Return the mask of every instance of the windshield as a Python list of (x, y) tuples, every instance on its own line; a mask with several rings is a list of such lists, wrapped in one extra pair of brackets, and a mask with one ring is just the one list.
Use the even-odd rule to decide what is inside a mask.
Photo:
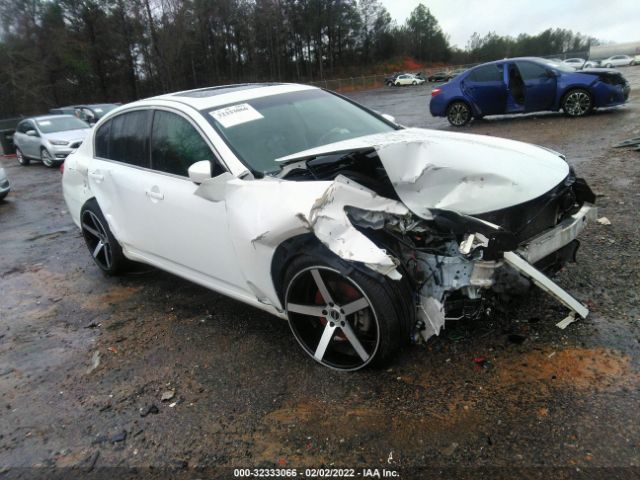
[(204, 111), (203, 115), (208, 119), (239, 158), (246, 165), (255, 172), (269, 173), (280, 171), (280, 165), (274, 160), (284, 156), (323, 145), (367, 135), (396, 130), (393, 126), (362, 108), (340, 97), (322, 90), (315, 89), (275, 95), (243, 101), (233, 104)]
[(91, 128), (86, 122), (72, 116), (62, 116), (58, 117), (52, 117), (35, 120), (41, 132), (46, 134), (51, 133), (71, 130)]
[(541, 61), (547, 65), (557, 70), (559, 70), (565, 72), (575, 72), (575, 68), (571, 66), (553, 60), (547, 59), (542, 59)]

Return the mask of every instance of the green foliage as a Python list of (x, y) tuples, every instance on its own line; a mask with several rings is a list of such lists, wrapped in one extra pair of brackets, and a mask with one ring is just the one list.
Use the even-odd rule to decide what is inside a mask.
[(590, 39), (565, 30), (549, 30), (535, 36), (501, 37), (492, 33), (483, 37), (473, 34), (465, 51), (453, 50), (446, 35), (428, 8), (419, 3), (404, 25), (397, 26), (379, 0), (0, 0), (0, 117), (40, 112), (55, 106), (92, 102), (127, 101), (164, 92), (220, 84), (249, 81), (311, 81), (329, 77), (352, 76), (399, 58), (407, 65), (409, 56), (422, 62), (438, 63), (489, 60), (509, 55), (546, 54), (583, 48)]

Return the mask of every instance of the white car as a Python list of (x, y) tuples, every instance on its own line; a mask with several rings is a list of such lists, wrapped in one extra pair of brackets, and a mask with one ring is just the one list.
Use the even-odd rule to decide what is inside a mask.
[(583, 58), (571, 58), (563, 61), (562, 63), (569, 66), (573, 67), (576, 69), (591, 68), (598, 67), (599, 63), (594, 61), (582, 59)]
[(17, 126), (13, 138), (16, 149), (16, 157), (21, 165), (28, 166), (31, 160), (38, 160), (48, 167), (59, 165), (75, 149), (79, 147), (91, 128), (87, 123), (71, 115), (48, 115), (23, 119)]
[(634, 58), (627, 55), (616, 55), (600, 61), (600, 65), (606, 68), (609, 68), (623, 66), (628, 66), (632, 64), (634, 60)]
[(80, 148), (66, 159), (62, 182), (65, 201), (96, 265), (109, 275), (124, 271), (130, 261), (147, 263), (288, 320), (294, 336), (308, 356), (333, 369), (352, 370), (387, 361), (404, 344), (438, 335), (448, 319), (477, 315), (492, 292), (504, 292), (528, 278), (562, 302), (575, 315), (586, 317), (588, 310), (541, 271), (551, 273), (575, 256), (578, 234), (595, 215), (594, 196), (584, 180), (577, 178), (561, 155), (547, 149), (506, 139), (432, 130), (402, 128), (389, 119), (336, 94), (309, 86), (289, 84), (255, 84), (207, 88), (164, 95), (125, 105), (103, 117)]
[(412, 74), (401, 74), (395, 79), (394, 86), (413, 85), (417, 85), (425, 83), (425, 78), (418, 77)]

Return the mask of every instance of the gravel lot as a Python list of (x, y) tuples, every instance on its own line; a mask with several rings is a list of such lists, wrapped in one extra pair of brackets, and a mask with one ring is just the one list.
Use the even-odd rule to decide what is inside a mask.
[[(475, 478), (492, 467), (493, 478), (540, 473), (557, 478), (580, 470), (602, 478), (636, 478), (640, 471), (640, 227), (640, 153), (611, 147), (617, 141), (640, 135), (640, 66), (622, 70), (633, 84), (630, 104), (581, 119), (569, 119), (560, 114), (494, 117), (471, 123), (464, 131), (523, 140), (562, 151), (599, 196), (600, 215), (612, 221), (610, 226), (593, 224), (583, 236), (577, 262), (560, 273), (558, 282), (591, 307), (593, 314), (563, 331), (554, 326), (567, 312), (541, 291), (483, 321), (449, 323), (443, 335), (424, 346), (409, 347), (389, 369), (342, 375), (315, 365), (298, 347), (285, 322), (153, 268), (120, 278), (105, 277), (94, 266), (62, 200), (59, 171), (36, 164), (24, 169), (12, 158), (1, 158), (14, 188), (0, 208), (0, 473), (15, 477), (51, 474), (45, 467), (78, 467), (80, 472), (114, 472), (105, 467), (137, 468), (147, 475), (173, 469), (175, 474), (232, 478), (231, 467), (359, 467), (401, 468), (403, 478), (448, 477), (452, 471)], [(449, 129), (446, 119), (432, 119), (427, 112), (431, 85), (382, 89), (352, 94), (352, 98), (409, 126)], [(172, 399), (160, 401), (165, 391), (175, 391)]]

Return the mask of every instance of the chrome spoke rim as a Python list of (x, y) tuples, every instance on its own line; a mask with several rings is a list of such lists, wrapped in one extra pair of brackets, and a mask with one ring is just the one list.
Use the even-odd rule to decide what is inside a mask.
[(110, 270), (112, 263), (112, 253), (108, 235), (105, 228), (97, 216), (93, 212), (86, 210), (82, 215), (81, 224), (84, 237), (88, 247), (95, 262), (105, 270)]
[(357, 370), (368, 364), (375, 355), (379, 344), (379, 325), (374, 308), (360, 287), (351, 279), (330, 268), (317, 266), (305, 269), (298, 273), (291, 281), (285, 296), (286, 311), (293, 334), (304, 350), (318, 362), (333, 369), (342, 370)]
[(568, 114), (576, 116), (582, 115), (588, 111), (590, 107), (591, 102), (589, 97), (586, 93), (582, 92), (572, 92), (568, 97), (566, 103)]

